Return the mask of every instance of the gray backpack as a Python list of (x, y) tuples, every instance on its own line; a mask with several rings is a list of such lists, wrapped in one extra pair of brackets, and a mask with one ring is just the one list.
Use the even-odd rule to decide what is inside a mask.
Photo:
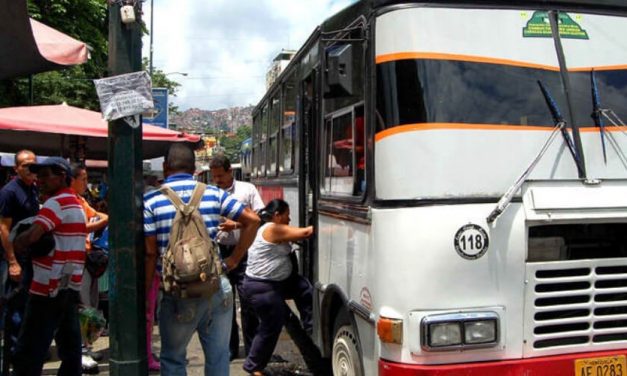
[(188, 205), (184, 204), (180, 197), (170, 188), (166, 186), (161, 187), (160, 191), (169, 199), (176, 209), (176, 213), (169, 235), (169, 243), (163, 258), (163, 284), (165, 292), (180, 298), (197, 298), (202, 297), (209, 298), (217, 291), (220, 286), (221, 263), (218, 252), (218, 247), (211, 239), (199, 210), (199, 206), (206, 187), (204, 183), (197, 183)]

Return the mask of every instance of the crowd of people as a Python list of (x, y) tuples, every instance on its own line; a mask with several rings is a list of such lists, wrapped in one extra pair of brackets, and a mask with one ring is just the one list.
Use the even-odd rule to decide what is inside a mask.
[[(144, 210), (147, 361), (149, 370), (166, 375), (186, 375), (187, 348), (193, 334), (197, 332), (205, 356), (204, 375), (229, 375), (230, 360), (241, 356), (235, 308), (235, 295), (239, 297), (245, 359), (243, 369), (253, 375), (261, 375), (268, 363), (288, 314), (285, 299), (294, 299), (299, 310), (303, 329), (311, 331), (312, 285), (298, 274), (290, 243), (311, 237), (313, 227), (290, 227), (290, 211), (287, 203), (279, 198), (264, 204), (254, 185), (234, 179), (229, 159), (222, 155), (215, 156), (209, 165), (213, 184), (205, 186), (194, 179), (195, 159), (193, 150), (182, 144), (173, 144), (165, 157), (162, 181), (147, 175), (145, 179)], [(93, 254), (93, 234), (104, 231), (111, 213), (106, 213), (106, 203), (89, 202), (97, 196), (90, 187), (86, 168), (79, 164), (70, 164), (61, 157), (49, 157), (38, 163), (33, 152), (24, 149), (15, 155), (15, 178), (0, 189), (0, 236), (3, 259), (0, 265), (0, 279), (2, 283), (5, 339), (4, 363), (11, 365), (15, 375), (39, 375), (48, 356), (50, 344), (54, 338), (61, 363), (58, 375), (79, 375), (83, 373), (97, 373), (97, 355), (82, 338), (79, 323), (79, 311), (87, 307), (99, 308), (98, 276), (86, 269), (87, 255)], [(164, 265), (171, 249), (172, 228), (178, 226), (181, 204), (189, 206), (196, 202), (203, 229), (215, 243), (219, 262), (216, 287), (207, 295), (195, 296), (163, 287), (171, 266)], [(160, 354), (154, 354), (152, 333), (157, 311), (160, 337)]]

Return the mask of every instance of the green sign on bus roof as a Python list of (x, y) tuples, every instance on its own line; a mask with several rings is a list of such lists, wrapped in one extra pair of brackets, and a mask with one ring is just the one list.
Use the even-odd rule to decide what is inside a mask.
[[(553, 36), (552, 35), (548, 12), (546, 11), (535, 11), (531, 18), (523, 29), (523, 37), (527, 38), (531, 37), (550, 38)], [(560, 37), (572, 39), (589, 39), (588, 33), (566, 13), (559, 13), (559, 29)]]

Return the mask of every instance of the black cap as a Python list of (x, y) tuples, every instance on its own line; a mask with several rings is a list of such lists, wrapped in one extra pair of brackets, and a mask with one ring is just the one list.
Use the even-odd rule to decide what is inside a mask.
[(67, 177), (72, 177), (71, 169), (70, 165), (68, 161), (61, 157), (49, 157), (42, 161), (42, 162), (29, 165), (29, 170), (34, 173), (36, 173), (41, 169), (47, 167), (56, 168), (61, 170), (65, 172)]

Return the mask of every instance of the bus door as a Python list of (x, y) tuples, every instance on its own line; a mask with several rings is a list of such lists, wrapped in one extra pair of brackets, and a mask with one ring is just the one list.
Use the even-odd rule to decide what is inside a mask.
[[(299, 202), (301, 206), (299, 222), (301, 226), (316, 225), (317, 221), (317, 215), (316, 204), (318, 200), (318, 181), (319, 177), (316, 168), (320, 160), (317, 146), (316, 133), (318, 119), (317, 114), (318, 96), (318, 68), (311, 70), (311, 74), (299, 83), (299, 108), (296, 112), (300, 115), (299, 138), (300, 151), (299, 164)], [(315, 254), (317, 236), (315, 231), (313, 235), (304, 247), (301, 274), (314, 283), (316, 279), (314, 274)]]

